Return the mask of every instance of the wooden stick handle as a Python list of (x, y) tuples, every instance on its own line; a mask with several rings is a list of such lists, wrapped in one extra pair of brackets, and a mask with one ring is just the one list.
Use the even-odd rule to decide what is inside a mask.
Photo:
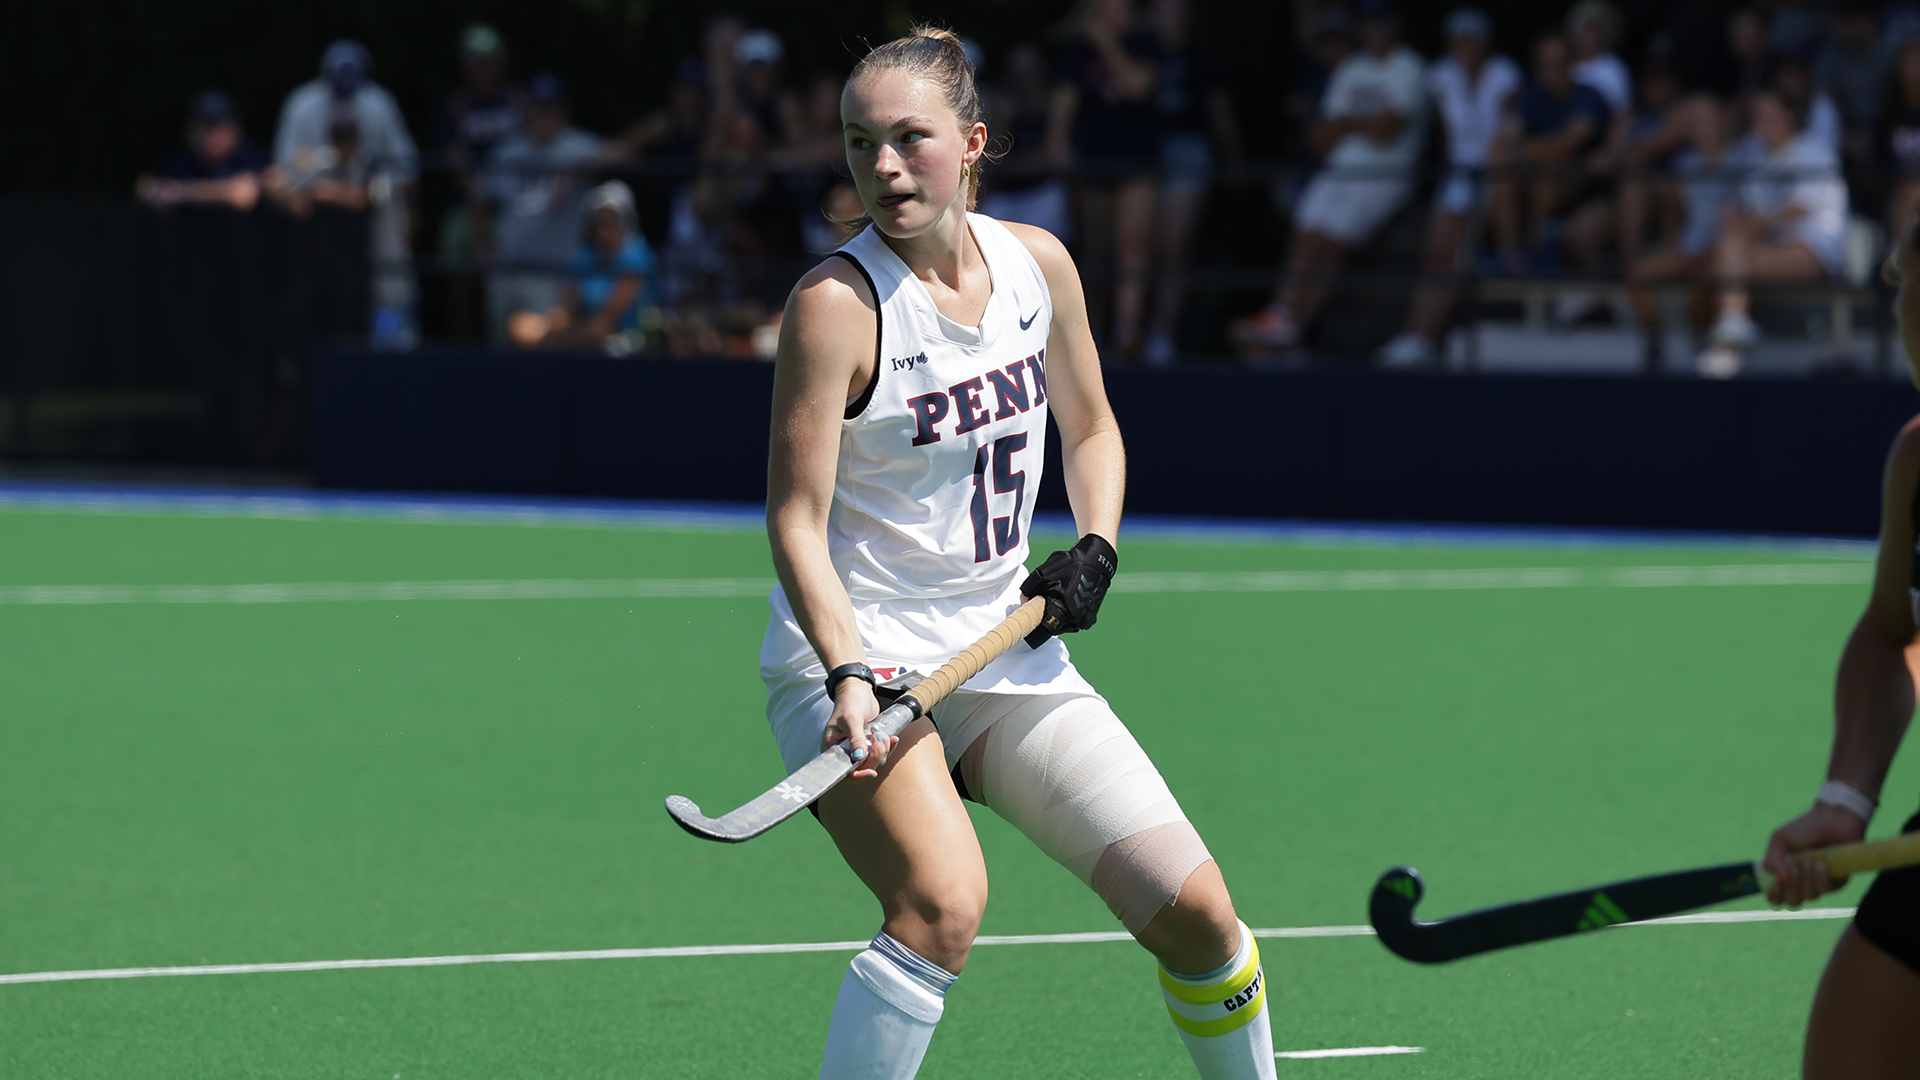
[(1803, 859), (1817, 855), (1825, 861), (1830, 877), (1836, 881), (1864, 872), (1891, 869), (1920, 864), (1920, 831), (1880, 840), (1841, 845), (1799, 854), (1796, 858)]
[(1027, 601), (998, 626), (930, 676), (904, 693), (903, 697), (911, 697), (919, 704), (922, 715), (1037, 627), (1045, 613), (1045, 598), (1036, 597)]

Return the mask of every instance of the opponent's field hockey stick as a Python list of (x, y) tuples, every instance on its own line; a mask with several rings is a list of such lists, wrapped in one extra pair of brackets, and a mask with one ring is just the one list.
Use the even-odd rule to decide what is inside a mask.
[[(1439, 963), (1507, 947), (1556, 938), (1630, 922), (1667, 916), (1766, 891), (1773, 877), (1757, 862), (1742, 862), (1634, 879), (1467, 913), (1433, 922), (1416, 921), (1412, 910), (1425, 892), (1423, 880), (1412, 867), (1396, 867), (1382, 876), (1371, 893), (1370, 920), (1383, 945), (1399, 956), (1419, 963)], [(1862, 872), (1920, 864), (1920, 832), (1882, 840), (1844, 845), (1802, 853), (1795, 858), (1821, 857), (1835, 882)]]
[[(704, 816), (695, 802), (675, 794), (665, 799), (666, 810), (681, 827), (697, 837), (734, 844), (754, 838), (805, 808), (854, 771), (855, 765), (847, 749), (836, 744), (764, 794), (717, 819)], [(1028, 600), (1006, 620), (924, 680), (905, 692), (867, 727), (870, 737), (890, 737), (927, 711), (1038, 626), (1045, 611), (1045, 598), (1038, 597)]]

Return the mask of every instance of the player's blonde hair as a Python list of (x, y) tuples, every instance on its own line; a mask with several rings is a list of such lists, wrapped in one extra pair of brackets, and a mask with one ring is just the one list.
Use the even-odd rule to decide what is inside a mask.
[[(959, 38), (949, 30), (923, 24), (914, 26), (909, 34), (873, 48), (854, 67), (847, 80), (848, 85), (865, 74), (900, 69), (937, 86), (963, 134), (985, 119), (972, 65)], [(974, 210), (980, 181), (980, 164), (988, 156), (984, 154), (970, 166), (966, 179), (965, 209)], [(861, 230), (872, 223), (871, 214), (864, 212), (857, 218), (838, 222)]]

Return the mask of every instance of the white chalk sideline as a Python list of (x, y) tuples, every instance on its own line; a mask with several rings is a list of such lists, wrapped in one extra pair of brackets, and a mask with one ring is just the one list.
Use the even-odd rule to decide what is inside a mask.
[[(867, 947), (866, 940), (815, 942), (686, 946), (276, 962), (266, 963), (88, 969), (0, 974), (0, 985), (142, 978), (460, 966), (480, 964), (594, 960), (618, 960), (853, 951)], [(1625, 924), (1621, 927), (1851, 918), (1853, 908), (1813, 908), (1796, 911), (1761, 910), (1707, 913)], [(1024, 935), (981, 935), (974, 944), (982, 946), (1103, 943), (1133, 940), (1125, 931), (1098, 932)], [(1251, 931), (1256, 938), (1275, 939), (1370, 936), (1375, 932), (1366, 925), (1334, 925), (1313, 927), (1262, 928)]]

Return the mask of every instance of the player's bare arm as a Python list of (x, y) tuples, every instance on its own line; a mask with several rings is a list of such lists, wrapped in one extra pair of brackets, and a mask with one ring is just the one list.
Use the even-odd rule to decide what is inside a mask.
[[(800, 625), (828, 670), (867, 659), (845, 588), (831, 562), (826, 533), (839, 451), (840, 428), (846, 407), (860, 395), (874, 374), (874, 299), (856, 270), (843, 259), (829, 259), (803, 277), (788, 298), (776, 360), (768, 483), (768, 527), (775, 567)], [(835, 710), (822, 746), (849, 740), (856, 760), (864, 759), (869, 746), (865, 726), (877, 716), (880, 708), (869, 683), (851, 677), (834, 686)], [(889, 747), (878, 747), (878, 756), (854, 777), (871, 777)]]
[(1079, 535), (1097, 534), (1116, 547), (1125, 485), (1124, 449), (1119, 429), (1105, 392), (1098, 353), (1090, 328), (1083, 289), (1077, 269), (1065, 247), (1051, 233), (1036, 227), (1008, 222), (1004, 224), (1030, 250), (1045, 276), (1054, 309), (1047, 356), (1047, 390), (1062, 443), (1064, 478)]
[[(1911, 512), (1916, 482), (1920, 477), (1920, 420), (1909, 422), (1896, 439), (1884, 474), (1882, 522), (1870, 601), (1845, 645), (1835, 685), (1835, 737), (1826, 776), (1876, 800), (1915, 706), (1914, 675), (1910, 664), (1916, 632), (1909, 595), (1915, 539)], [(1801, 850), (1860, 840), (1866, 832), (1867, 820), (1852, 811), (1823, 801), (1778, 829), (1770, 839), (1765, 864), (1780, 880), (1768, 897), (1775, 902), (1796, 906), (1838, 888), (1821, 859), (1790, 860), (1788, 856)]]

